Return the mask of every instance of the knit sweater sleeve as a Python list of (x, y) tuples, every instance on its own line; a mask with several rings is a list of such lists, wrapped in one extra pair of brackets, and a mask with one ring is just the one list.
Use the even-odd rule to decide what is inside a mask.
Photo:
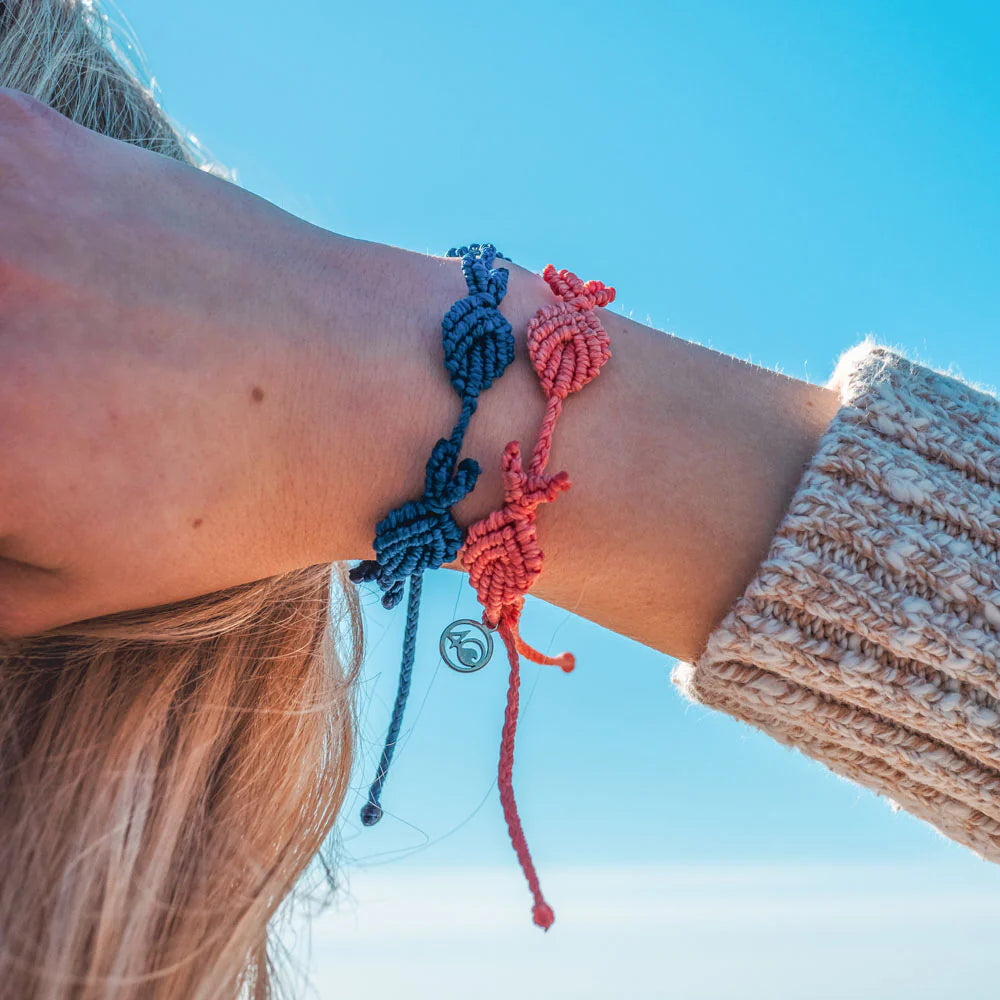
[(713, 630), (694, 663), (678, 663), (672, 678), (687, 697), (740, 719), (816, 759), (835, 772), (881, 794), (989, 860), (1000, 860), (1000, 400), (960, 378), (916, 363), (896, 351), (867, 340), (843, 353), (827, 386), (839, 392), (841, 404), (804, 471), (765, 556), (744, 591)]

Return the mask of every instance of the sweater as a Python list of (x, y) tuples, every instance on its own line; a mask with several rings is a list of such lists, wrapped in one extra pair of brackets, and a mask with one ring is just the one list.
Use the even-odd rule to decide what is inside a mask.
[(834, 772), (881, 795), (992, 862), (1000, 858), (1000, 400), (960, 377), (925, 366), (869, 339), (842, 354), (826, 386), (839, 393), (840, 405), (806, 466), (765, 555), (744, 591), (714, 628), (695, 661), (677, 663), (672, 678), (686, 697), (735, 717), (819, 761)]

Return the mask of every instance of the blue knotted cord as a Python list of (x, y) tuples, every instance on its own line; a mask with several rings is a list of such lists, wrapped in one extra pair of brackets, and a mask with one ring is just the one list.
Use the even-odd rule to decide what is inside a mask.
[(395, 703), (377, 774), (360, 817), (364, 825), (373, 826), (382, 816), (380, 796), (398, 739), (412, 677), (423, 570), (435, 569), (455, 559), (464, 538), (449, 509), (473, 490), (481, 470), (479, 464), (469, 457), (456, 464), (467, 426), (477, 407), (479, 395), (501, 376), (514, 357), (514, 341), (511, 326), (498, 308), (506, 292), (509, 270), (491, 266), (496, 258), (510, 260), (489, 243), (449, 249), (447, 257), (462, 257), (462, 271), (470, 294), (456, 301), (442, 319), (442, 341), (445, 367), (463, 408), (450, 438), (437, 440), (426, 465), (424, 495), (390, 511), (377, 525), (373, 545), (377, 558), (362, 561), (348, 573), (352, 582), (375, 581), (383, 592), (381, 603), (388, 610), (400, 602), (407, 577), (410, 587), (401, 666)]

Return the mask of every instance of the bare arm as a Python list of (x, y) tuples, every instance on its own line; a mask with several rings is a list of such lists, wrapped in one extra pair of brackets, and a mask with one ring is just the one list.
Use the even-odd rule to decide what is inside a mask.
[[(531, 593), (674, 656), (697, 653), (711, 626), (738, 595), (764, 553), (804, 466), (838, 405), (835, 393), (673, 337), (605, 309), (600, 316), (611, 338), (613, 357), (593, 384), (569, 400), (554, 437), (549, 469), (568, 469), (574, 488), (539, 510), (539, 530), (547, 565)], [(435, 440), (451, 429), (459, 406), (441, 365), (440, 316), (465, 291), (457, 262), (375, 244), (355, 243), (350, 250), (349, 296), (335, 291), (346, 329), (362, 329), (370, 360), (361, 364), (363, 395), (379, 401), (360, 404), (327, 448), (315, 437), (319, 452), (310, 467), (322, 480), (313, 493), (330, 497), (320, 508), (329, 516), (311, 549), (327, 558), (369, 556), (374, 520), (392, 506), (421, 492), (425, 460)], [(534, 445), (545, 402), (526, 354), (525, 331), (531, 314), (554, 298), (540, 276), (506, 262), (511, 274), (503, 311), (513, 324), (517, 346), (515, 364), (482, 398), (463, 449), (485, 469), (475, 490), (454, 509), (463, 529), (502, 502), (498, 457), (510, 438)], [(325, 389), (334, 374), (318, 366), (316, 426), (321, 426)], [(628, 296), (626, 261), (620, 275), (589, 275), (617, 285)], [(348, 480), (352, 452), (366, 471)], [(385, 291), (385, 275), (396, 276), (395, 292)], [(329, 241), (330, 253), (339, 254), (337, 236)], [(345, 460), (322, 461), (323, 452)]]
[[(458, 262), (326, 233), (225, 182), (47, 116), (21, 117), (0, 106), (0, 165), (11, 178), (1, 196), (9, 235), (0, 268), (0, 627), (20, 634), (95, 615), (189, 597), (317, 562), (370, 556), (374, 522), (392, 506), (421, 492), (424, 464), (433, 442), (452, 428), (458, 405), (441, 364), (440, 321), (451, 302), (466, 293)], [(568, 405), (554, 440), (550, 468), (567, 468), (574, 488), (538, 513), (547, 562), (533, 593), (672, 655), (692, 656), (759, 562), (805, 463), (838, 405), (834, 393), (693, 345), (602, 309), (614, 356), (599, 378)], [(511, 437), (533, 444), (544, 403), (523, 346), (527, 320), (551, 295), (540, 277), (511, 264), (509, 290), (501, 308), (514, 326), (518, 359), (481, 401), (464, 447), (485, 469), (476, 490), (454, 510), (463, 528), (500, 503), (499, 453)], [(620, 274), (592, 275), (619, 287), (619, 301), (639, 300), (623, 259)]]

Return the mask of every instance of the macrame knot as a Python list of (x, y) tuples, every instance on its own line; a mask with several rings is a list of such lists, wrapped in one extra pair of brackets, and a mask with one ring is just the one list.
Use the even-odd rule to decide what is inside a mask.
[(425, 467), (425, 495), (422, 499), (430, 509), (443, 511), (464, 499), (474, 488), (481, 470), (479, 464), (471, 458), (464, 459), (455, 466), (458, 448), (453, 440), (441, 438), (435, 445)]
[(501, 460), (501, 472), (505, 498), (505, 506), (512, 511), (517, 511), (516, 515), (533, 520), (538, 506), (545, 502), (552, 502), (559, 493), (569, 489), (571, 485), (567, 472), (562, 471), (553, 475), (534, 473), (524, 474), (519, 441), (510, 441), (505, 448)]
[[(506, 608), (521, 607), (524, 596), (540, 574), (543, 564), (543, 553), (538, 542), (536, 523), (537, 508), (541, 503), (553, 501), (559, 493), (569, 489), (571, 484), (567, 473), (547, 474), (524, 474), (519, 442), (511, 441), (505, 447), (502, 460), (502, 476), (505, 499), (503, 506), (469, 528), (460, 555), (463, 566), (468, 570), (470, 581), (485, 609), (484, 624), (496, 628)], [(510, 624), (516, 625), (516, 616)]]
[(584, 282), (575, 274), (567, 269), (557, 270), (551, 263), (543, 269), (542, 275), (554, 294), (568, 302), (576, 304), (580, 309), (589, 310), (599, 306), (604, 306), (615, 300), (616, 290), (595, 279)]
[(375, 581), (383, 591), (381, 602), (386, 609), (394, 608), (402, 598), (406, 579), (429, 568), (434, 569), (455, 559), (462, 543), (462, 534), (449, 509), (473, 489), (480, 473), (480, 465), (470, 458), (462, 460), (452, 474), (456, 446), (447, 439), (440, 439), (434, 447), (426, 467), (424, 495), (390, 511), (377, 525), (373, 546), (377, 559), (363, 561), (349, 571), (349, 577), (354, 583)]
[(442, 319), (442, 340), (444, 351), (444, 363), (454, 390), (465, 399), (475, 399), (501, 376), (514, 357), (515, 344), (511, 326), (498, 307), (506, 291), (508, 270), (487, 271), (480, 259), (471, 263), (486, 273), (479, 288), (480, 275), (465, 273), (471, 294), (456, 301)]
[(359, 579), (375, 580), (384, 592), (381, 604), (388, 609), (395, 607), (402, 598), (404, 580), (429, 568), (434, 569), (454, 559), (462, 543), (461, 532), (449, 510), (441, 508), (437, 501), (422, 498), (407, 502), (392, 511), (377, 525), (375, 543), (377, 572), (362, 569)]
[(407, 502), (401, 507), (391, 512), (378, 526), (375, 546), (380, 570), (375, 579), (385, 592), (382, 599), (383, 607), (390, 609), (398, 604), (403, 592), (403, 585), (406, 579), (429, 568), (436, 568), (454, 559), (462, 543), (461, 532), (449, 511), (437, 509), (421, 499)]
[(564, 269), (558, 272), (550, 263), (543, 273), (552, 290), (565, 300), (561, 303), (542, 307), (531, 320), (528, 331), (528, 351), (546, 396), (564, 399), (572, 392), (579, 390), (596, 376), (610, 357), (610, 341), (593, 309), (595, 305), (603, 305), (614, 299), (615, 290), (598, 281), (589, 281), (584, 285), (577, 276)]

